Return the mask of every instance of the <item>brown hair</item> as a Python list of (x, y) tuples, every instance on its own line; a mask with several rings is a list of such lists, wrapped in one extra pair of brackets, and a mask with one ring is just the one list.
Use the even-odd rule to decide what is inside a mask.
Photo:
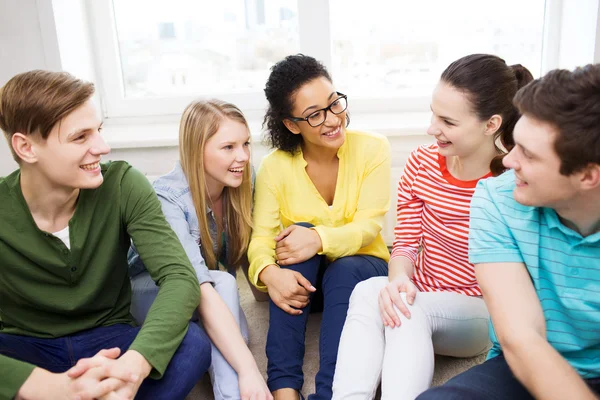
[(534, 81), (529, 85), (518, 92), (514, 99), (514, 103), (522, 113), (540, 121), (547, 122), (558, 128), (558, 134), (554, 143), (555, 150), (561, 161), (560, 174), (569, 175), (579, 171), (590, 164), (600, 164), (600, 64), (590, 64), (571, 71), (558, 69), (551, 71), (541, 78)]
[[(502, 58), (493, 55), (483, 54), (473, 54), (461, 58), (451, 63), (441, 75), (441, 80), (447, 83), (456, 89), (467, 94), (473, 109), (480, 120), (484, 121), (496, 114), (502, 116), (502, 124), (494, 136), (494, 140), (500, 139), (503, 147), (509, 151), (514, 146), (513, 131), (515, 125), (520, 116), (518, 110), (513, 104), (512, 100), (518, 90), (533, 80), (533, 76), (526, 68), (519, 64), (508, 66)], [(494, 176), (501, 174), (505, 169), (502, 164), (502, 159), (506, 154), (498, 148), (500, 154), (491, 161), (490, 170)]]
[(91, 98), (95, 90), (93, 84), (79, 79), (65, 72), (54, 72), (39, 70), (34, 70), (19, 74), (10, 79), (0, 90), (0, 128), (4, 133), (14, 158), (18, 163), (21, 159), (16, 155), (11, 143), (13, 135), (17, 132), (26, 135), (39, 134), (45, 140), (54, 126), (70, 113), (82, 105)]
[[(248, 128), (247, 122), (242, 112), (235, 105), (217, 100), (202, 101), (198, 100), (189, 104), (182, 115), (179, 132), (179, 150), (181, 166), (187, 179), (199, 223), (200, 237), (202, 248), (202, 252), (208, 267), (212, 269), (218, 269), (217, 257), (214, 251), (214, 243), (210, 235), (206, 211), (207, 204), (206, 181), (203, 161), (206, 142), (218, 131), (221, 121), (227, 118), (242, 123)], [(225, 187), (223, 193), (224, 213), (228, 239), (229, 257), (227, 261), (231, 267), (237, 267), (246, 255), (251, 233), (251, 201), (252, 197), (251, 176), (251, 168), (244, 168), (242, 184), (238, 188)], [(216, 244), (220, 250), (221, 241)], [(216, 237), (220, 237), (220, 231)]]

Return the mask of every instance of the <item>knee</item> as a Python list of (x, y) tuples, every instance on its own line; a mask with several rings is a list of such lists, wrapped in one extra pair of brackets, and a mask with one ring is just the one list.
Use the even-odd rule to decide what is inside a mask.
[(493, 397), (493, 391), (491, 394), (489, 390), (483, 391), (474, 386), (469, 384), (453, 385), (452, 380), (440, 386), (431, 388), (420, 394), (415, 400), (463, 400), (468, 399), (472, 400), (479, 399), (484, 399)]
[(353, 302), (368, 303), (372, 303), (377, 301), (378, 295), (381, 289), (386, 285), (388, 281), (387, 277), (375, 277), (363, 281), (358, 283), (355, 287), (352, 293), (350, 300), (351, 306)]
[(353, 256), (339, 258), (331, 263), (327, 268), (324, 274), (323, 281), (323, 285), (328, 281), (337, 284), (343, 284), (343, 282), (348, 282), (353, 284), (353, 286), (359, 282), (364, 280), (363, 273), (362, 273), (364, 269), (360, 258)]
[(446, 390), (443, 385), (439, 387), (431, 388), (422, 393), (418, 396), (416, 400), (432, 400), (449, 399), (449, 393), (446, 393)]
[(388, 282), (388, 277), (374, 277), (360, 282), (356, 285), (353, 293), (355, 292), (359, 295), (369, 295), (373, 293), (379, 293), (381, 289), (385, 287)]
[(193, 364), (196, 363), (198, 368), (202, 370), (208, 370), (211, 363), (211, 343), (209, 338), (205, 332), (195, 323), (189, 323), (188, 330), (180, 346), (181, 353), (185, 358), (190, 360), (189, 362)]
[(344, 268), (346, 264), (343, 259), (338, 259), (330, 264), (325, 271), (323, 278), (323, 283), (327, 282), (328, 280), (332, 280), (336, 282), (341, 278), (347, 277), (351, 270), (345, 271), (344, 272)]

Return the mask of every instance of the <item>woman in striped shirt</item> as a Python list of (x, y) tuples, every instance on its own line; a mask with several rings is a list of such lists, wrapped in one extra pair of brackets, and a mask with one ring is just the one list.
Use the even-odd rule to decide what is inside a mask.
[(388, 278), (372, 278), (357, 285), (351, 297), (349, 309), (340, 344), (333, 388), (333, 399), (373, 398), (381, 378), (383, 399), (413, 399), (430, 386), (434, 369), (434, 353), (457, 357), (471, 357), (489, 350), (488, 323), (489, 316), (468, 257), (469, 204), (478, 180), (503, 172), (501, 161), (504, 151), (497, 146), (499, 140), (506, 149), (513, 147), (512, 132), (519, 115), (511, 102), (517, 90), (533, 79), (531, 73), (520, 65), (509, 66), (501, 59), (493, 55), (473, 54), (455, 61), (444, 71), (433, 93), (431, 105), (432, 117), (428, 133), (436, 138), (436, 144), (419, 147), (409, 157), (398, 187), (397, 222)]

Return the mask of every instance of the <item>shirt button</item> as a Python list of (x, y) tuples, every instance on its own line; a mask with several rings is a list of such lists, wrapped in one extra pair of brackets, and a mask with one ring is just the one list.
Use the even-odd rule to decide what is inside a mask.
[(578, 275), (579, 273), (579, 269), (577, 268), (572, 268), (571, 270), (571, 274), (574, 275)]
[(77, 269), (77, 267), (72, 267), (71, 270), (73, 272), (75, 272)]

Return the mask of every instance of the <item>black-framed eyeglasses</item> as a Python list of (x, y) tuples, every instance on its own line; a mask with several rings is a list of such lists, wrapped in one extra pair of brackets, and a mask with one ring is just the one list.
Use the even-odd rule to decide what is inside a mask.
[(321, 125), (325, 122), (328, 110), (335, 115), (340, 114), (346, 110), (348, 105), (347, 96), (339, 92), (336, 92), (339, 97), (332, 102), (329, 106), (322, 109), (317, 110), (313, 112), (307, 117), (303, 118), (297, 117), (289, 117), (289, 120), (296, 122), (306, 122), (313, 127), (317, 127)]

